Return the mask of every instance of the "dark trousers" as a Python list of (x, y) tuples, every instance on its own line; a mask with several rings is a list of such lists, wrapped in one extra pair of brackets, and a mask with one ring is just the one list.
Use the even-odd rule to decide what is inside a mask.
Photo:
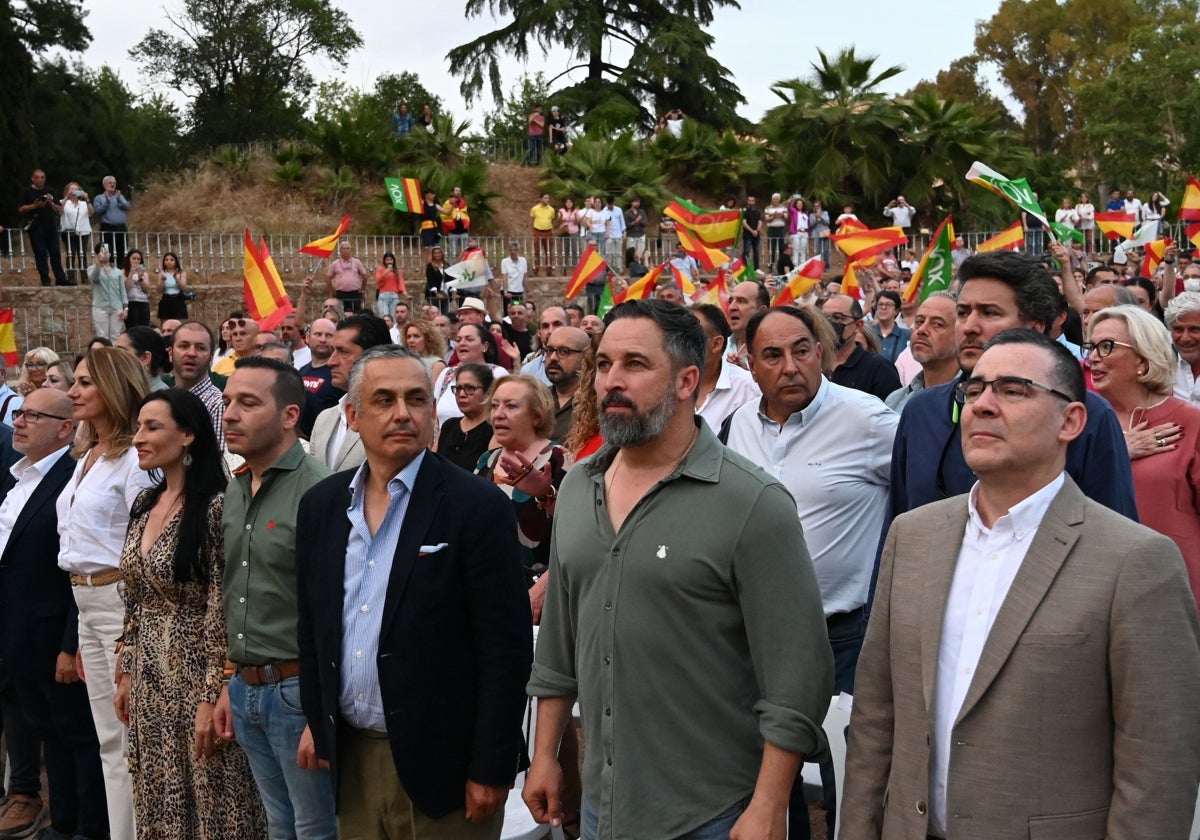
[(29, 726), (42, 741), (49, 791), (49, 807), (52, 828), (63, 835), (103, 839), (109, 832), (104, 780), (97, 739), (85, 683), (62, 684), (55, 681), (51, 672), (22, 675), (16, 686), (21, 709)]
[(100, 227), (102, 241), (109, 246), (109, 250), (113, 263), (123, 270), (126, 264), (127, 248), (127, 226), (123, 224), (111, 224), (101, 222)]
[(769, 272), (774, 273), (780, 256), (782, 255), (785, 242), (786, 231), (786, 227), (768, 227), (767, 232), (769, 255)]
[(526, 164), (534, 166), (540, 165), (543, 156), (544, 148), (544, 139), (543, 135), (531, 136), (528, 137), (528, 149), (526, 159)]
[(353, 314), (361, 310), (363, 305), (363, 297), (361, 292), (357, 291), (337, 291), (335, 295), (341, 304), (344, 310), (348, 314)]
[(51, 227), (36, 225), (28, 229), (28, 234), (34, 254), (36, 267), (43, 286), (51, 286), (51, 270), (55, 281), (60, 286), (70, 285), (64, 271), (61, 259), (58, 231)]
[(5, 740), (9, 773), (9, 786), (7, 791), (3, 791), (3, 776), (0, 774), (0, 793), (38, 796), (40, 792), (40, 766), (38, 737), (22, 713), (22, 709), (18, 696), (18, 682), (10, 677), (4, 664), (0, 663), (0, 722)]
[(758, 269), (760, 261), (760, 236), (747, 234), (743, 232), (742, 251), (742, 257), (745, 263), (754, 269)]
[[(835, 614), (827, 618), (827, 629), (834, 658), (834, 692), (853, 694), (855, 670), (865, 635), (867, 620), (864, 608), (860, 607), (852, 612)], [(797, 773), (789, 803), (789, 839), (794, 840), (808, 840), (811, 836), (808, 814), (808, 808), (801, 774)], [(836, 793), (835, 778), (832, 763), (823, 761), (820, 765), (823, 787), (822, 798), (826, 813), (828, 834), (831, 838), (834, 834)]]

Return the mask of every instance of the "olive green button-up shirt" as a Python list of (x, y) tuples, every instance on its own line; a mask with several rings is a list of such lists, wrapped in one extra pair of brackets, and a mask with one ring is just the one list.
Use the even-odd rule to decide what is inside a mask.
[(299, 441), (264, 472), (258, 492), (251, 496), (251, 474), (247, 468), (236, 472), (226, 491), (223, 524), (226, 557), (223, 594), (229, 647), (228, 659), (240, 665), (258, 665), (298, 659), (297, 627), (298, 615), (294, 542), (297, 509), (304, 492), (332, 472), (305, 452)]
[(556, 507), (548, 589), (528, 693), (534, 697), (579, 697), (585, 739), (584, 792), (599, 815), (603, 840), (675, 838), (718, 816), (754, 792), (765, 741), (814, 759), (827, 749), (821, 726), (833, 689), (833, 662), (816, 578), (791, 498), (782, 485), (744, 458), (723, 447), (703, 422), (699, 437), (679, 466), (641, 499), (615, 534), (605, 504), (603, 476), (618, 450), (608, 445), (564, 478)]

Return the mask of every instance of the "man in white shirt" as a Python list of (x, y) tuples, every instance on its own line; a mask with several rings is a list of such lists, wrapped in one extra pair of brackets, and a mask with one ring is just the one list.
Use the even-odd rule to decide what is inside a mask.
[(527, 259), (519, 254), (519, 243), (514, 241), (509, 243), (508, 256), (501, 260), (500, 269), (504, 285), (502, 290), (507, 302), (520, 302), (524, 296), (524, 287), (525, 279), (529, 269)]
[(749, 367), (745, 338), (746, 327), (755, 313), (767, 310), (770, 305), (770, 295), (762, 284), (751, 281), (746, 281), (736, 285), (731, 291), (728, 312), (729, 321), (732, 332), (731, 340), (727, 343), (728, 361), (745, 369)]
[[(366, 456), (357, 432), (350, 428), (346, 418), (347, 393), (343, 393), (336, 404), (320, 412), (314, 423), (311, 436), (311, 455), (334, 472), (356, 468), (361, 465)], [(329, 359), (332, 386), (348, 393), (350, 370), (366, 349), (376, 346), (390, 344), (391, 338), (382, 320), (368, 314), (351, 316), (339, 322), (333, 340), (333, 351)]]
[(1200, 404), (1200, 292), (1185, 291), (1174, 297), (1165, 310), (1164, 319), (1171, 333), (1178, 356), (1178, 368), (1176, 377), (1175, 396), (1188, 400), (1195, 404)]
[(307, 337), (303, 330), (299, 329), (297, 323), (297, 317), (294, 313), (286, 316), (280, 325), (279, 330), (281, 341), (289, 346), (292, 354), (292, 364), (298, 370), (311, 362), (311, 351), (307, 343)]
[(1142, 218), (1143, 203), (1136, 196), (1134, 189), (1131, 188), (1126, 190), (1124, 202), (1125, 214), (1132, 214), (1139, 222)]
[(910, 231), (911, 225), (916, 213), (915, 208), (908, 204), (905, 197), (901, 195), (887, 205), (882, 211), (883, 215), (889, 218), (895, 226), (901, 227), (907, 235)]
[(624, 272), (624, 256), (623, 251), (626, 229), (625, 212), (615, 204), (614, 196), (608, 195), (604, 210), (608, 215), (608, 227), (605, 245), (605, 258), (611, 269), (619, 273)]
[(846, 768), (842, 837), (1186, 837), (1192, 822), (1200, 765), (1200, 622), (1182, 558), (1174, 542), (1088, 499), (1065, 471), (1068, 444), (1083, 433), (1088, 419), (1082, 369), (1069, 350), (1041, 333), (1019, 328), (997, 334), (959, 385), (963, 458), (978, 478), (970, 493), (930, 504), (897, 517), (887, 536), (868, 632), (859, 662)]
[(547, 345), (550, 335), (554, 330), (568, 325), (568, 317), (566, 311), (562, 307), (552, 306), (544, 309), (541, 313), (537, 335), (539, 349), (536, 353), (525, 359), (520, 372), (535, 377), (549, 388), (552, 384), (547, 376), (545, 368), (547, 360), (543, 350)]
[(719, 433), (727, 418), (738, 408), (761, 397), (761, 391), (749, 372), (725, 359), (725, 348), (732, 331), (727, 318), (720, 308), (711, 304), (694, 304), (690, 308), (700, 321), (705, 333), (706, 344), (705, 365), (701, 373), (701, 379), (695, 412), (705, 419), (715, 433)]

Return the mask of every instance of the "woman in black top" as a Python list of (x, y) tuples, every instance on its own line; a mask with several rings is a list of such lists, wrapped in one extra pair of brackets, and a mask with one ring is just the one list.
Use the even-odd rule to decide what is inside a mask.
[(457, 406), (464, 416), (449, 419), (442, 425), (435, 449), (441, 455), (465, 470), (474, 472), (481, 456), (489, 450), (492, 439), (492, 429), (489, 420), (488, 394), (494, 380), (494, 375), (488, 365), (469, 363), (458, 366), (453, 387)]
[(440, 312), (445, 313), (447, 296), (443, 289), (444, 283), (451, 279), (446, 273), (445, 257), (442, 248), (434, 246), (431, 251), (430, 261), (426, 267), (426, 278), (425, 295), (429, 304), (437, 306)]

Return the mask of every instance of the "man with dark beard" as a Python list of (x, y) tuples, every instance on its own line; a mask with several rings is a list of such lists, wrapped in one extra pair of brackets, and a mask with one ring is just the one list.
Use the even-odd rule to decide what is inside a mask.
[(555, 408), (554, 426), (551, 437), (556, 441), (563, 442), (569, 433), (573, 418), (573, 397), (579, 386), (584, 355), (591, 343), (591, 337), (583, 329), (568, 326), (555, 329), (544, 346), (546, 376), (551, 382)]
[(550, 577), (528, 694), (539, 698), (535, 752), (522, 795), (538, 822), (561, 825), (563, 777), (557, 761), (559, 744), (576, 698), (580, 698), (586, 743), (581, 824), (584, 837), (785, 836), (789, 792), (801, 759), (820, 758), (827, 748), (820, 728), (832, 689), (832, 660), (816, 578), (791, 498), (780, 483), (725, 447), (694, 411), (705, 346), (704, 331), (690, 311), (662, 301), (637, 299), (612, 309), (597, 353), (596, 394), (601, 400), (600, 431), (607, 444), (566, 477), (557, 496)]

